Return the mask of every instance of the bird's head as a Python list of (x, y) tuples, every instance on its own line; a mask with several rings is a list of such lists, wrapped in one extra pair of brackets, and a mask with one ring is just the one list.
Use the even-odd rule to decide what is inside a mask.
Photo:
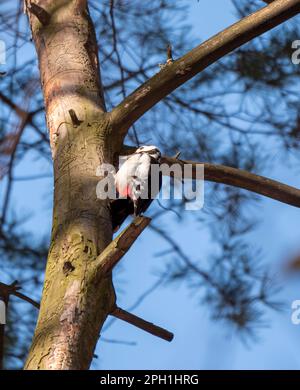
[(160, 151), (156, 146), (152, 145), (146, 146), (148, 145), (146, 145), (139, 147), (135, 152), (135, 154), (139, 154), (146, 153), (150, 155), (154, 159), (159, 161), (161, 156), (161, 152)]

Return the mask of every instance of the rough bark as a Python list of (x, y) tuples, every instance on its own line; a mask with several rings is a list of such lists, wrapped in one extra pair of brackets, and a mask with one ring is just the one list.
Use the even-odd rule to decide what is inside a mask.
[(109, 116), (106, 112), (101, 86), (96, 43), (93, 27), (84, 1), (66, 0), (35, 0), (35, 8), (28, 6), (28, 12), (34, 41), (38, 55), (54, 168), (54, 203), (52, 235), (48, 258), (39, 318), (26, 364), (25, 369), (88, 369), (102, 324), (115, 305), (115, 296), (110, 274), (104, 277), (95, 272), (91, 264), (112, 240), (111, 220), (107, 201), (100, 201), (96, 196), (96, 184), (100, 178), (96, 176), (96, 167), (103, 162), (112, 162), (113, 158)]

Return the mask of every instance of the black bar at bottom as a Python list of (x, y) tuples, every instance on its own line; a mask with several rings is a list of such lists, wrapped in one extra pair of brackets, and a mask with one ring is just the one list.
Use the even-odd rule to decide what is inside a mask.
[(201, 371), (189, 370), (165, 371), (159, 370), (141, 371), (137, 370), (119, 371), (112, 370), (94, 371), (0, 371), (0, 380), (2, 389), (6, 383), (10, 386), (14, 384), (26, 385), (41, 384), (49, 385), (53, 383), (61, 385), (73, 383), (80, 386), (91, 386), (96, 388), (100, 385), (120, 385), (129, 388), (134, 388), (138, 385), (192, 385), (215, 384), (219, 386), (236, 384), (240, 386), (243, 385), (264, 384), (268, 385), (273, 384), (286, 386), (292, 383), (299, 384), (300, 378), (300, 371)]

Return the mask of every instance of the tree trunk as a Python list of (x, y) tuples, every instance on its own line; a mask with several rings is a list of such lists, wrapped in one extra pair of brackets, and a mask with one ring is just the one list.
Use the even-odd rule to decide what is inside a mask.
[(103, 162), (113, 162), (114, 155), (109, 114), (105, 112), (105, 105), (102, 90), (94, 29), (84, 0), (35, 0), (35, 4), (28, 5), (27, 11), (29, 16), (33, 38), (38, 55), (53, 161), (55, 185), (52, 235), (48, 258), (40, 311), (37, 325), (25, 369), (89, 369), (98, 337), (103, 323), (115, 305), (115, 297), (111, 276), (102, 277), (95, 273), (91, 264), (110, 242), (112, 238), (111, 220), (108, 201), (96, 199), (96, 186), (100, 178), (96, 176), (96, 168)]

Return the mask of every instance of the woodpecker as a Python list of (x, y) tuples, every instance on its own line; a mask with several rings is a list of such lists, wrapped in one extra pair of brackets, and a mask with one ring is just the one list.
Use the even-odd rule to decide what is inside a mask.
[(151, 165), (160, 163), (161, 154), (159, 150), (156, 146), (141, 146), (131, 155), (127, 158), (118, 171), (115, 176), (115, 182), (118, 198), (111, 203), (111, 207), (113, 231), (117, 231), (126, 218), (130, 215), (138, 216), (145, 212), (157, 194), (160, 190), (162, 182), (162, 176), (160, 171), (159, 173), (158, 182), (152, 184), (155, 188), (151, 188)]

